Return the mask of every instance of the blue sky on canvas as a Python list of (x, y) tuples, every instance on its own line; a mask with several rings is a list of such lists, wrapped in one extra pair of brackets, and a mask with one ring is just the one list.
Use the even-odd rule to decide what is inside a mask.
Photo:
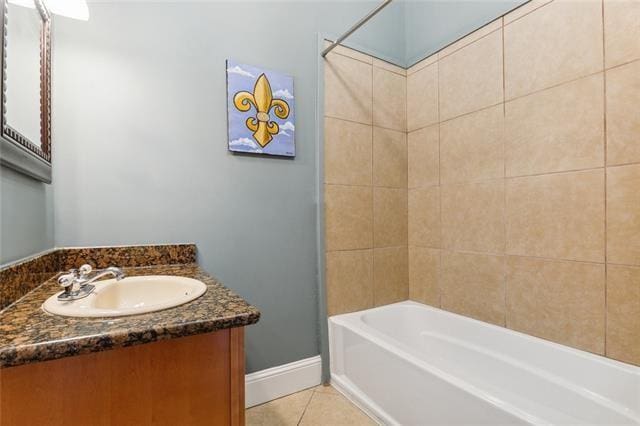
[[(295, 154), (295, 115), (293, 78), (282, 73), (228, 60), (227, 63), (228, 83), (229, 139), (229, 146), (231, 150), (244, 152), (291, 156)], [(269, 144), (262, 149), (252, 136), (252, 131), (247, 128), (245, 122), (248, 117), (256, 115), (255, 107), (246, 112), (238, 111), (233, 104), (233, 96), (240, 91), (245, 91), (253, 93), (256, 80), (263, 72), (270, 83), (274, 98), (280, 98), (288, 103), (290, 112), (286, 119), (279, 119), (272, 111), (269, 115), (271, 120), (276, 122), (280, 127), (279, 132)]]

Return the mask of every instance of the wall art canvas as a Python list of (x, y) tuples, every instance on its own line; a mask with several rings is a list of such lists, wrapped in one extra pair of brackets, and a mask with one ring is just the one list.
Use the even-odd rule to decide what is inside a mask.
[(227, 60), (228, 147), (230, 151), (257, 154), (295, 157), (295, 115), (293, 81), (293, 77), (279, 72), (268, 70), (258, 67)]

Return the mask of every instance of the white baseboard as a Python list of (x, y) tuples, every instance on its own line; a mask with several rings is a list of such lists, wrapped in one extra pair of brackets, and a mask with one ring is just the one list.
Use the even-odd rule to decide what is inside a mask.
[(321, 380), (321, 357), (318, 355), (313, 357), (278, 366), (249, 374), (245, 375), (245, 405), (247, 408), (267, 402), (320, 384)]

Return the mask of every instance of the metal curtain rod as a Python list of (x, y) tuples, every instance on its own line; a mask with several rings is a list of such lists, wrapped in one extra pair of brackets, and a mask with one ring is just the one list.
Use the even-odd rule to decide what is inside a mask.
[(355, 24), (349, 29), (341, 36), (329, 46), (321, 52), (321, 56), (324, 57), (332, 50), (339, 45), (343, 41), (367, 22), (372, 18), (385, 7), (390, 4), (393, 0), (384, 0), (383, 3), (378, 6)]

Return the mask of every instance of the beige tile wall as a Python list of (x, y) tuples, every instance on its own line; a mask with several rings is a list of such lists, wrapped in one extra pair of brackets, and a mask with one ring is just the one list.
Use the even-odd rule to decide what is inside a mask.
[(409, 295), (410, 299), (640, 366), (640, 0), (534, 0), (410, 68), (407, 74)]
[(327, 287), (329, 315), (359, 310), (408, 298), (488, 322), (640, 366), (640, 78), (640, 0), (534, 0), (404, 71), (368, 56), (344, 48), (330, 55), (325, 65), (325, 171)]
[[(406, 73), (403, 69), (341, 46), (328, 55), (325, 64), (325, 103), (324, 142), (326, 276), (328, 315), (355, 311), (408, 299), (408, 193), (407, 189), (408, 167)], [(419, 158), (429, 158), (437, 147), (437, 137), (430, 149), (422, 150)], [(417, 181), (433, 178), (433, 172), (425, 172), (412, 178)]]

